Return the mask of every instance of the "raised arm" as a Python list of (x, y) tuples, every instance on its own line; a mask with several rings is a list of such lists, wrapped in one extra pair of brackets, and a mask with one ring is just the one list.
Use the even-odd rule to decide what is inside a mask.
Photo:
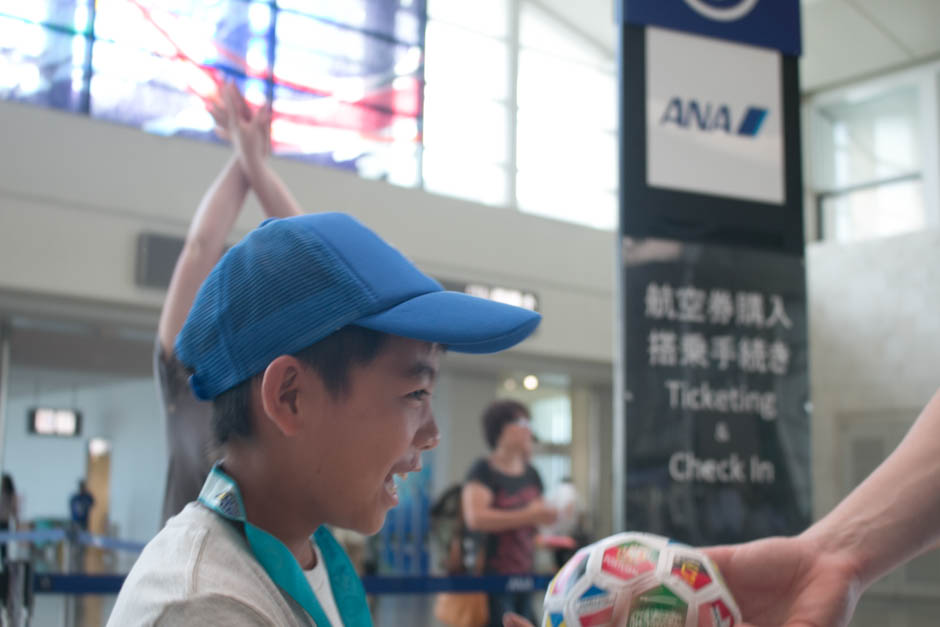
[(270, 109), (266, 107), (252, 112), (233, 82), (220, 85), (220, 99), (210, 104), (209, 109), (217, 125), (216, 132), (223, 138), (231, 141), (235, 154), (206, 192), (192, 221), (183, 250), (174, 270), (158, 326), (159, 340), (164, 353), (171, 354), (176, 336), (182, 327), (201, 284), (223, 252), (226, 239), (242, 207), (249, 188), (254, 189), (265, 213), (270, 217), (287, 217), (301, 214), (299, 205), (266, 160), (270, 150)]
[(270, 217), (288, 217), (301, 214), (302, 210), (288, 188), (269, 164), (271, 111), (270, 105), (252, 112), (235, 85), (227, 82), (221, 89), (222, 102), (215, 105), (210, 111), (219, 126), (225, 129), (225, 134), (230, 138), (243, 171), (266, 214)]
[(191, 222), (181, 254), (176, 263), (158, 325), (158, 338), (163, 351), (168, 355), (172, 353), (175, 340), (185, 321), (200, 286), (223, 252), (226, 239), (244, 203), (249, 186), (248, 180), (243, 174), (237, 157), (232, 156), (204, 195)]
[(482, 483), (475, 481), (468, 481), (463, 488), (461, 496), (462, 509), (467, 528), (473, 531), (488, 532), (497, 532), (532, 525), (549, 524), (555, 521), (557, 514), (553, 508), (545, 504), (542, 498), (536, 499), (524, 507), (517, 509), (497, 509), (492, 506), (493, 494), (491, 490)]

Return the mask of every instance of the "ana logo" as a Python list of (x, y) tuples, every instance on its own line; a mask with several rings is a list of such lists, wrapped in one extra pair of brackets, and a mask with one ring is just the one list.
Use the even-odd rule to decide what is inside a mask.
[(715, 21), (730, 22), (741, 19), (750, 13), (758, 3), (759, 0), (685, 0), (686, 4), (702, 16)]
[(768, 113), (766, 108), (754, 106), (749, 106), (740, 118), (740, 122), (734, 123), (731, 107), (727, 104), (703, 103), (695, 99), (684, 100), (678, 96), (670, 99), (660, 121), (661, 125), (673, 124), (683, 129), (694, 128), (706, 132), (714, 132), (719, 131), (729, 134), (734, 134), (746, 137), (756, 137)]

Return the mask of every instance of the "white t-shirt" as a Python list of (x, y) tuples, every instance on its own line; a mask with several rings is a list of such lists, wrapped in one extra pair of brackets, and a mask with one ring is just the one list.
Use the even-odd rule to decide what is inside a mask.
[[(108, 622), (108, 627), (199, 625), (225, 627), (310, 627), (315, 623), (299, 604), (281, 592), (254, 557), (244, 537), (233, 524), (197, 503), (189, 503), (181, 513), (169, 520), (161, 531), (146, 546), (125, 581)], [(317, 548), (317, 566), (306, 574), (323, 609), (334, 627), (341, 625), (321, 554)]]
[(316, 564), (313, 569), (303, 571), (322, 609), (333, 627), (343, 627), (343, 626), (328, 577), (322, 554), (316, 543), (311, 540), (311, 544), (316, 555)]

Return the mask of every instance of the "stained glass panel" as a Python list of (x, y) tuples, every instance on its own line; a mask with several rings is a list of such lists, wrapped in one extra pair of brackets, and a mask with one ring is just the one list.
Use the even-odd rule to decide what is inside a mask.
[(275, 154), (289, 155), (409, 185), (418, 184), (417, 163), (421, 137), (425, 9), (424, 0), (354, 0), (339, 3), (320, 0), (80, 0), (3, 0), (0, 4), (0, 97), (89, 113), (95, 117), (130, 124), (158, 134), (211, 138), (213, 123), (205, 108), (223, 80), (234, 80), (254, 105), (273, 102), (272, 140)]

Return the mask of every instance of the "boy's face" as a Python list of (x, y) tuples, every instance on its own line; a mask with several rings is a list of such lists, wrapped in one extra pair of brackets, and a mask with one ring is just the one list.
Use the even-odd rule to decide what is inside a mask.
[[(377, 357), (367, 365), (354, 367), (350, 370), (348, 393), (336, 399), (325, 393), (307, 422), (312, 428), (304, 430), (302, 445), (304, 454), (302, 488), (307, 497), (312, 519), (369, 534), (377, 532), (382, 526), (387, 511), (398, 503), (395, 474), (415, 471), (421, 467), (420, 453), (438, 444), (438, 429), (429, 403), (439, 365), (440, 348), (430, 343), (390, 335)], [(317, 378), (316, 374), (308, 368), (303, 376)]]

